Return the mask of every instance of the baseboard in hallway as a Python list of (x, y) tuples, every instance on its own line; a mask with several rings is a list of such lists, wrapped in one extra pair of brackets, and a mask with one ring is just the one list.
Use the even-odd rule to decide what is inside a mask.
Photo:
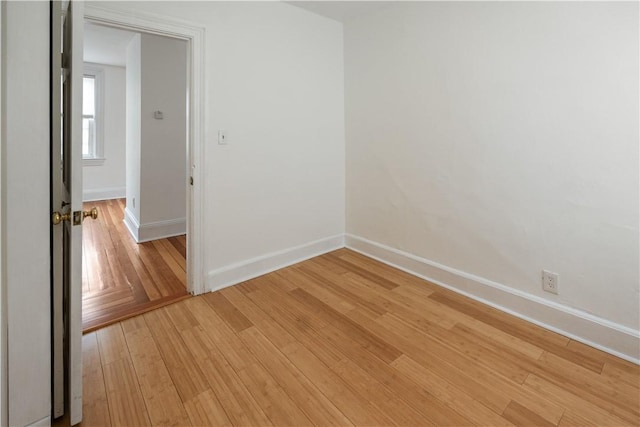
[(90, 189), (85, 189), (83, 192), (83, 202), (98, 201), (108, 200), (115, 199), (123, 199), (126, 195), (126, 187), (108, 187), (110, 188)]

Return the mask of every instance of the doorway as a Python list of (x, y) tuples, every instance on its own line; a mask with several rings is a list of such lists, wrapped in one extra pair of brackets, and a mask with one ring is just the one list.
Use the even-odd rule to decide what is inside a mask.
[(99, 213), (97, 220), (85, 224), (83, 235), (83, 332), (87, 332), (187, 297), (187, 175), (187, 40), (114, 28), (84, 22), (83, 178), (84, 210), (96, 208)]
[(188, 116), (187, 130), (188, 136), (187, 149), (189, 184), (187, 194), (187, 256), (187, 291), (194, 295), (202, 294), (206, 288), (206, 274), (204, 270), (204, 259), (206, 259), (203, 230), (203, 211), (205, 196), (205, 180), (204, 123), (204, 105), (205, 51), (204, 47), (205, 31), (203, 27), (183, 21), (176, 21), (170, 18), (142, 13), (132, 14), (109, 5), (96, 5), (87, 2), (84, 6), (84, 22), (143, 33), (163, 35), (184, 40), (188, 43), (187, 59), (188, 69)]
[[(98, 6), (68, 1), (65, 6), (67, 20), (52, 14), (51, 21), (52, 35), (51, 42), (51, 123), (62, 122), (63, 115), (56, 111), (62, 104), (56, 96), (63, 91), (56, 89), (61, 77), (70, 75), (73, 79), (70, 94), (63, 92), (74, 108), (64, 116), (64, 121), (72, 138), (67, 138), (63, 145), (60, 129), (51, 129), (52, 211), (54, 211), (52, 233), (52, 292), (63, 289), (67, 292), (67, 300), (52, 297), (52, 371), (52, 400), (59, 403), (52, 412), (54, 419), (63, 413), (69, 414), (71, 425), (80, 422), (82, 417), (82, 320), (81, 310), (82, 290), (82, 219), (92, 213), (82, 211), (82, 137), (82, 71), (82, 61), (83, 19), (100, 24), (179, 38), (188, 42), (188, 97), (187, 140), (190, 184), (187, 189), (187, 232), (190, 237), (187, 242), (187, 291), (197, 295), (204, 291), (203, 261), (205, 257), (202, 233), (202, 211), (204, 188), (203, 112), (204, 46), (204, 29), (155, 15), (138, 14), (132, 16), (109, 5)], [(53, 177), (58, 169), (64, 169), (63, 177), (68, 195), (62, 202), (53, 196), (62, 188)], [(70, 30), (69, 45), (62, 43), (58, 33), (63, 25)], [(62, 229), (63, 225), (72, 237), (65, 240), (57, 238), (53, 231)], [(56, 326), (62, 319), (65, 334), (59, 334)], [(66, 362), (64, 376), (58, 368), (64, 358)], [(64, 155), (65, 162), (56, 161), (56, 154)], [(64, 335), (64, 348), (58, 345)], [(56, 54), (64, 46), (63, 55)]]

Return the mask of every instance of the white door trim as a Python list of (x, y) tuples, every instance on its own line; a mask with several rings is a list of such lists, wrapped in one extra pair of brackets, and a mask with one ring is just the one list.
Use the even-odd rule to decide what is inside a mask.
[(190, 161), (190, 172), (193, 179), (193, 186), (188, 186), (187, 197), (187, 277), (188, 291), (195, 295), (203, 293), (205, 289), (204, 261), (205, 257), (205, 247), (203, 239), (203, 216), (205, 180), (204, 119), (204, 100), (205, 32), (204, 28), (191, 23), (155, 14), (137, 12), (135, 16), (125, 11), (112, 7), (96, 6), (90, 3), (85, 4), (85, 20), (96, 24), (182, 39), (189, 41), (188, 58), (189, 111), (188, 116), (188, 151), (187, 156)]
[[(6, 240), (5, 236), (6, 208), (5, 196), (6, 192), (6, 179), (4, 178), (6, 157), (5, 152), (5, 140), (4, 133), (5, 117), (4, 84), (4, 65), (5, 61), (3, 60), (0, 66), (0, 104), (1, 108), (0, 127), (0, 187), (2, 196), (0, 199), (0, 425), (8, 425), (8, 385), (7, 376), (8, 372), (7, 349), (7, 338), (8, 334), (7, 325), (7, 308), (6, 269)], [(4, 24), (4, 14), (5, 2), (0, 3), (0, 29), (7, 28)], [(2, 46), (1, 58), (5, 59), (4, 45), (2, 42), (3, 34), (0, 30), (0, 46)]]

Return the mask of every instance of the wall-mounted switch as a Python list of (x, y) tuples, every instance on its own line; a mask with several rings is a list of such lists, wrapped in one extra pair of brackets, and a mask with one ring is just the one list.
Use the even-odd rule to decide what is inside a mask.
[(218, 144), (221, 145), (226, 145), (228, 137), (227, 132), (226, 130), (219, 130), (218, 133)]
[(163, 112), (158, 110), (154, 112), (154, 118), (158, 120), (162, 120), (163, 118)]

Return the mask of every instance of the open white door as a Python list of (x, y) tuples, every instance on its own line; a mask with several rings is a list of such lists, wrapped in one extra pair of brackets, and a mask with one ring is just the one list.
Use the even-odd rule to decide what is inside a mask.
[(81, 321), (82, 289), (82, 221), (88, 215), (82, 212), (82, 131), (83, 3), (76, 1), (52, 1), (51, 6), (51, 103), (52, 120), (51, 151), (52, 165), (51, 169), (52, 235), (52, 308), (53, 324), (52, 371), (53, 417), (58, 418), (68, 411), (71, 426), (82, 421), (82, 325)]

